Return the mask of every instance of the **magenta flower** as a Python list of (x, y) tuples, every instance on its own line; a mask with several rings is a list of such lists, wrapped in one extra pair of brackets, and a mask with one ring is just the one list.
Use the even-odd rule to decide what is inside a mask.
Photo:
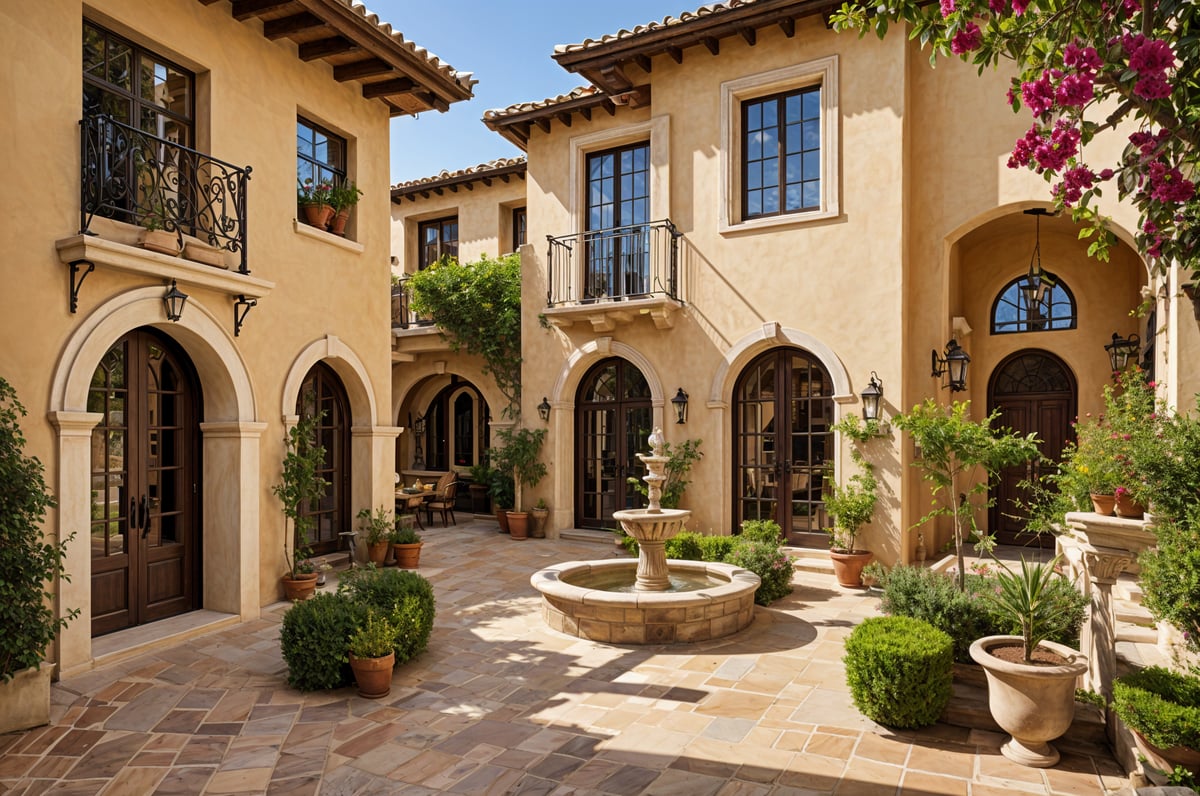
[(979, 27), (973, 22), (968, 22), (965, 27), (955, 34), (951, 41), (951, 51), (955, 54), (961, 55), (980, 48), (982, 44), (982, 33)]
[(1012, 0), (1012, 8), (1015, 15), (1019, 17), (1023, 15), (1029, 3), (1029, 0)]
[(1130, 53), (1129, 66), (1140, 74), (1151, 73), (1162, 73), (1175, 66), (1175, 58), (1170, 46), (1167, 42), (1160, 40), (1147, 40)]
[(1023, 83), (1021, 92), (1023, 102), (1035, 116), (1039, 117), (1045, 115), (1054, 107), (1055, 99), (1055, 92), (1051, 82), (1051, 76), (1049, 71), (1044, 71), (1042, 77), (1038, 80)]
[(949, 16), (956, 11), (956, 5), (955, 0), (940, 0), (940, 6), (943, 19)]

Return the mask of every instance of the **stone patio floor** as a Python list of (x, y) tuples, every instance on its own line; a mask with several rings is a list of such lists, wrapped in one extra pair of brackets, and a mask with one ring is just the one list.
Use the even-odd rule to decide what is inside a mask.
[(285, 603), (266, 608), (261, 619), (159, 649), (56, 683), (51, 726), (0, 737), (0, 793), (23, 794), (503, 794), (863, 794), (1104, 794), (1127, 785), (1119, 767), (1105, 752), (1065, 752), (1057, 768), (1037, 771), (1012, 764), (999, 754), (1000, 735), (942, 725), (911, 733), (887, 730), (861, 717), (850, 703), (841, 662), (843, 639), (858, 621), (877, 612), (875, 596), (838, 587), (830, 576), (797, 572), (793, 595), (758, 612), (751, 628), (734, 637), (692, 646), (612, 647), (565, 636), (542, 626), (539, 595), (529, 584), (529, 574), (555, 561), (610, 557), (610, 548), (586, 541), (509, 540), (491, 522), (469, 522), (425, 532), (420, 572), (434, 583), (438, 615), (428, 651), (395, 671), (391, 696), (377, 701), (358, 697), (353, 688), (306, 694), (289, 689), (277, 639)]

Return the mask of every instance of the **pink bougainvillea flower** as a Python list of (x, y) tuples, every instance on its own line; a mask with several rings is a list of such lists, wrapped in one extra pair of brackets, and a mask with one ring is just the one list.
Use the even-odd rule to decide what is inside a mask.
[(1021, 88), (1022, 100), (1026, 106), (1035, 117), (1040, 117), (1046, 114), (1054, 107), (1055, 99), (1055, 92), (1051, 80), (1050, 71), (1043, 71), (1042, 77), (1035, 81), (1028, 81), (1023, 83)]
[(943, 18), (947, 17), (954, 13), (956, 9), (956, 4), (955, 0), (940, 0), (940, 7)]
[(955, 34), (951, 41), (951, 51), (955, 54), (961, 55), (979, 49), (982, 45), (982, 33), (979, 27), (973, 22), (968, 22), (960, 31)]

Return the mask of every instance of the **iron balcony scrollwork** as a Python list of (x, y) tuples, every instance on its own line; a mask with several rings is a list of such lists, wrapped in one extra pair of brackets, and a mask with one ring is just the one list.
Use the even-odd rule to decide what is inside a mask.
[(657, 296), (665, 296), (678, 301), (683, 301), (680, 276), (679, 243), (683, 236), (668, 218), (660, 221), (588, 231), (562, 236), (549, 236), (547, 305), (553, 307), (573, 302), (585, 303)]

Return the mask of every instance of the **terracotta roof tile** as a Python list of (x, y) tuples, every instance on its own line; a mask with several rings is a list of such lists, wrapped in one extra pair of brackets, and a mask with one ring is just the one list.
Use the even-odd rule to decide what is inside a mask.
[(415, 57), (423, 60), (446, 78), (455, 82), (468, 91), (478, 82), (471, 72), (459, 72), (436, 56), (414, 42), (406, 40), (401, 32), (393, 29), (390, 23), (381, 21), (378, 15), (372, 12), (361, 3), (350, 0), (336, 0), (342, 5), (352, 10), (370, 24), (375, 26), (398, 45), (407, 50)]
[(440, 183), (458, 178), (469, 177), (479, 178), (486, 177), (489, 173), (512, 167), (525, 165), (526, 161), (524, 155), (511, 158), (502, 158), (455, 171), (444, 170), (435, 175), (398, 183), (390, 187), (394, 191), (402, 191)]
[(556, 53), (575, 52), (583, 51), (611, 43), (615, 41), (631, 39), (645, 34), (683, 24), (702, 18), (720, 14), (738, 8), (754, 5), (759, 0), (729, 0), (727, 2), (704, 5), (694, 11), (684, 12), (677, 17), (667, 16), (661, 21), (653, 21), (635, 27), (631, 30), (623, 29), (614, 34), (608, 34), (598, 39), (586, 39), (582, 42), (574, 44), (558, 45), (554, 48)]
[(577, 99), (596, 96), (604, 96), (606, 92), (595, 86), (590, 85), (576, 88), (568, 93), (537, 101), (517, 103), (502, 109), (493, 109), (485, 111), (483, 117), (484, 121), (500, 119), (517, 114), (546, 109)]

